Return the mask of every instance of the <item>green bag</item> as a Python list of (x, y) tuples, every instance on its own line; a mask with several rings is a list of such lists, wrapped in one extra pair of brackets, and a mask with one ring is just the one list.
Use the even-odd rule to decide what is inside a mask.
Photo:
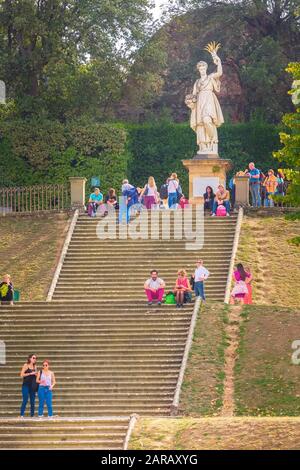
[(18, 290), (14, 290), (13, 297), (13, 301), (16, 302), (20, 301), (20, 291)]
[(172, 292), (168, 292), (165, 297), (165, 304), (171, 304), (169, 305), (176, 304), (175, 294)]

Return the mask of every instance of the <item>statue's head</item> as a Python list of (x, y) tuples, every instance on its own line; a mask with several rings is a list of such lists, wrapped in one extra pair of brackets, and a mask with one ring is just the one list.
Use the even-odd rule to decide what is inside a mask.
[(202, 61), (201, 61), (197, 63), (197, 70), (201, 73), (205, 73), (207, 72), (208, 64), (206, 62)]

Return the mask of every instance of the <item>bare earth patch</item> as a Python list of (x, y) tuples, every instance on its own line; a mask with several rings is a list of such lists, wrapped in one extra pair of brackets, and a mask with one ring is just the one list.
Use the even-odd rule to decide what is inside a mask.
[(158, 450), (239, 450), (269, 450), (300, 449), (300, 418), (257, 418), (249, 417), (247, 418), (166, 418), (143, 418), (138, 421), (134, 430), (130, 443), (129, 449)]
[(0, 217), (0, 256), (1, 262), (0, 275), (7, 273), (11, 275), (16, 289), (21, 290), (21, 300), (45, 300), (65, 238), (69, 224), (69, 216), (65, 214), (53, 214), (48, 216), (34, 217)]
[(225, 374), (224, 385), (223, 404), (220, 416), (227, 417), (233, 416), (235, 408), (234, 397), (234, 372), (239, 342), (241, 317), (240, 315), (242, 310), (241, 306), (232, 306), (228, 311), (229, 322), (225, 329), (229, 344), (225, 350), (225, 363), (224, 372)]

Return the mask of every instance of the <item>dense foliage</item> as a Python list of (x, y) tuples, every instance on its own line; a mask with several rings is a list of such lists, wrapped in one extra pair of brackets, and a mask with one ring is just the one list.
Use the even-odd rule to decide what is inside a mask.
[(65, 125), (54, 121), (31, 119), (5, 122), (0, 124), (0, 132), (2, 137), (0, 141), (0, 186), (26, 185), (38, 183), (46, 183), (67, 182), (70, 176), (83, 176), (89, 179), (93, 176), (101, 176), (101, 186), (105, 191), (111, 186), (119, 187), (123, 178), (128, 174), (129, 155), (127, 149), (127, 137), (126, 130), (121, 126), (116, 126), (91, 122), (71, 121)]
[[(195, 136), (188, 124), (177, 124), (163, 121), (155, 124), (136, 125), (129, 128), (130, 142), (129, 149), (132, 154), (132, 158), (130, 166), (132, 179), (135, 184), (144, 184), (149, 175), (153, 175), (160, 185), (172, 171), (177, 172), (183, 184), (184, 191), (188, 191), (188, 176), (180, 160), (192, 158), (196, 152)], [(275, 162), (272, 156), (272, 152), (279, 142), (277, 126), (256, 122), (252, 122), (247, 124), (227, 125), (222, 126), (219, 131), (220, 140), (219, 153), (222, 158), (231, 159), (233, 164), (229, 177), (237, 171), (245, 169), (250, 161), (254, 161), (259, 168), (266, 171), (270, 168), (278, 168), (279, 164)]]
[(287, 114), (283, 117), (283, 122), (288, 130), (280, 133), (280, 140), (283, 145), (282, 149), (274, 153), (274, 157), (283, 163), (290, 169), (289, 174), (289, 178), (292, 183), (289, 188), (288, 195), (286, 196), (286, 200), (296, 205), (300, 205), (300, 62), (299, 62), (289, 64), (287, 71), (294, 77), (293, 87), (290, 93), (292, 96), (292, 100), (295, 106), (295, 110), (293, 113)]
[[(165, 120), (143, 125), (101, 124), (84, 120), (73, 120), (66, 124), (47, 120), (39, 120), (35, 119), (0, 122), (0, 185), (15, 185), (45, 182), (66, 182), (69, 176), (85, 176), (89, 179), (93, 176), (100, 176), (102, 186), (104, 190), (111, 186), (119, 188), (122, 178), (129, 177), (133, 183), (140, 186), (145, 184), (148, 176), (153, 175), (160, 186), (172, 171), (177, 172), (182, 182), (184, 190), (187, 191), (187, 174), (182, 164), (181, 160), (192, 158), (196, 152), (195, 136), (188, 124), (178, 124)], [(239, 170), (245, 169), (249, 161), (254, 161), (262, 170), (279, 167), (272, 157), (272, 151), (279, 146), (278, 130), (276, 126), (255, 122), (235, 125), (225, 125), (220, 128), (220, 157), (232, 159), (233, 165), (230, 175)]]

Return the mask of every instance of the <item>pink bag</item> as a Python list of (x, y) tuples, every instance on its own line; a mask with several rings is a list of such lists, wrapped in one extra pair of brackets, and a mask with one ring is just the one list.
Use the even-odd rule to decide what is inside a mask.
[(227, 214), (225, 206), (221, 205), (219, 205), (216, 212), (216, 216), (220, 216), (221, 217), (226, 216), (226, 212)]

